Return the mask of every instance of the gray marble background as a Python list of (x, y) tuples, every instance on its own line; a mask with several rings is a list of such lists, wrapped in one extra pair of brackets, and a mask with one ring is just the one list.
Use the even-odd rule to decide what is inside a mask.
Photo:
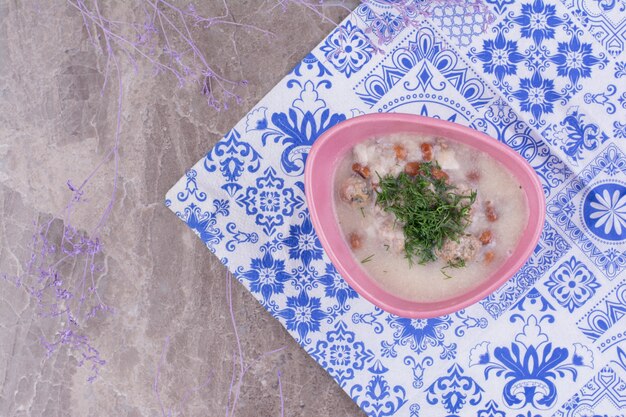
[[(287, 0), (228, 0), (232, 22), (248, 22), (275, 33), (272, 39), (228, 24), (197, 32), (200, 47), (226, 78), (248, 80), (248, 85), (239, 89), (243, 102), (222, 112), (209, 109), (195, 84), (179, 88), (169, 75), (152, 75), (149, 65), (141, 61), (136, 74), (128, 64), (123, 65), (123, 99), (118, 193), (111, 216), (101, 234), (104, 249), (98, 260), (103, 267), (95, 282), (103, 299), (115, 312), (90, 321), (81, 328), (107, 362), (95, 383), (85, 383), (90, 370), (77, 366), (78, 356), (64, 347), (48, 357), (39, 339), (55, 330), (60, 323), (38, 316), (35, 300), (12, 282), (0, 279), (0, 416), (213, 416), (226, 415), (235, 341), (226, 298), (227, 271), (192, 232), (163, 205), (165, 191), (332, 29), (332, 24)], [(64, 208), (72, 195), (65, 182), (80, 183), (113, 145), (117, 104), (116, 79), (111, 79), (101, 96), (105, 60), (89, 41), (79, 13), (62, 0), (0, 0), (0, 276), (23, 275), (35, 226), (54, 218), (48, 237), (52, 243), (60, 241)], [(281, 411), (276, 372), (280, 369), (286, 416), (358, 416), (362, 412), (241, 285), (232, 280), (234, 313), (245, 359), (250, 368), (242, 382), (236, 416), (279, 416)], [(77, 206), (72, 224), (88, 231), (105, 207), (112, 189), (113, 167), (109, 161), (90, 182), (83, 201)], [(101, 1), (109, 16), (140, 17), (135, 1)], [(206, 16), (223, 13), (222, 1), (206, 0), (197, 6)], [(336, 22), (343, 18), (348, 11), (330, 7), (323, 12)], [(82, 263), (64, 265), (66, 276), (78, 276)], [(260, 354), (284, 346), (283, 351), (254, 362)], [(211, 381), (186, 398), (185, 389), (199, 386), (209, 376)], [(157, 391), (153, 386), (160, 362)], [(288, 5), (270, 10), (280, 2)]]

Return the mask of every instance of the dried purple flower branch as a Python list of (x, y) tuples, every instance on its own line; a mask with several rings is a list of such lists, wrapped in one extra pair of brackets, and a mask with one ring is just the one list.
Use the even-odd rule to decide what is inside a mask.
[(142, 59), (151, 64), (155, 73), (167, 73), (175, 77), (180, 88), (188, 83), (196, 83), (207, 98), (207, 105), (216, 110), (227, 109), (230, 101), (241, 102), (241, 97), (236, 90), (247, 84), (245, 80), (238, 81), (227, 79), (219, 74), (202, 51), (192, 33), (192, 28), (206, 29), (220, 25), (234, 26), (258, 32), (265, 36), (274, 36), (271, 32), (249, 24), (236, 22), (228, 18), (231, 14), (227, 1), (222, 0), (224, 11), (222, 15), (210, 17), (201, 16), (191, 4), (185, 8), (181, 8), (165, 0), (139, 0), (138, 5), (144, 13), (144, 23), (112, 20), (103, 16), (100, 11), (99, 0), (93, 0), (90, 7), (85, 0), (67, 0), (69, 5), (79, 11), (91, 43), (98, 49), (98, 41), (104, 38), (106, 45), (105, 84), (108, 77), (109, 61), (112, 56), (125, 56), (137, 72), (138, 68), (137, 60)]
[[(275, 0), (275, 5), (269, 10), (271, 11), (278, 7), (280, 7), (284, 13), (285, 12), (289, 4), (297, 5), (311, 12), (322, 21), (329, 23), (334, 26), (338, 24), (324, 13), (324, 8), (337, 8), (348, 13), (352, 11), (352, 8), (346, 5), (346, 1), (339, 1), (317, 0)], [(347, 1), (349, 3), (356, 3), (354, 2)]]
[[(82, 326), (99, 312), (113, 311), (103, 303), (97, 291), (94, 276), (100, 269), (95, 257), (101, 250), (99, 242), (68, 226), (64, 226), (60, 238), (54, 237), (59, 235), (57, 224), (61, 222), (50, 219), (40, 225), (34, 224), (35, 229), (30, 246), (30, 253), (20, 276), (12, 276), (2, 275), (3, 279), (24, 290), (35, 302), (36, 313), (53, 329), (51, 333), (45, 334), (39, 339), (49, 358), (61, 348), (67, 348), (77, 360), (78, 366), (89, 365), (91, 372), (87, 380), (92, 383), (99, 374), (100, 369), (106, 362), (101, 358), (100, 353), (82, 332)], [(67, 268), (79, 270), (79, 274), (61, 272)], [(56, 245), (52, 242), (59, 240), (63, 243)]]

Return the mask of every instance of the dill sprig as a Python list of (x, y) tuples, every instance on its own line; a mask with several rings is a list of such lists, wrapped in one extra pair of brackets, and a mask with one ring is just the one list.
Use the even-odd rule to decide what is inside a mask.
[(372, 254), (362, 260), (361, 263), (366, 263), (372, 260), (374, 256), (374, 254)]
[[(441, 172), (439, 165), (434, 161), (420, 164), (418, 175), (411, 176), (404, 172), (396, 177), (389, 176), (379, 177), (380, 188), (377, 194), (376, 203), (387, 212), (393, 213), (403, 228), (405, 240), (405, 254), (411, 264), (415, 257), (419, 263), (423, 264), (436, 260), (435, 250), (442, 248), (446, 239), (457, 240), (464, 234), (465, 230), (470, 223), (470, 209), (476, 198), (476, 192), (472, 191), (466, 194), (459, 192), (455, 186), (449, 183), (439, 175), (435, 178), (433, 171)], [(461, 267), (465, 265), (455, 264), (450, 267)]]

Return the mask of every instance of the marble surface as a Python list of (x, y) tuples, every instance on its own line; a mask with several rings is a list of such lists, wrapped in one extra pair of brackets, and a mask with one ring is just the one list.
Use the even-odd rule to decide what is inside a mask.
[[(77, 366), (78, 356), (62, 348), (48, 358), (40, 337), (53, 331), (59, 323), (38, 316), (35, 300), (23, 289), (0, 279), (0, 416), (210, 416), (226, 414), (234, 353), (237, 349), (226, 296), (227, 282), (231, 279), (234, 314), (248, 371), (241, 383), (235, 415), (281, 416), (277, 371), (281, 373), (285, 416), (355, 416), (363, 414), (326, 373), (296, 343), (241, 285), (227, 276), (225, 268), (163, 203), (164, 195), (185, 170), (205, 154), (208, 149), (294, 66), (333, 26), (300, 6), (269, 8), (285, 1), (229, 0), (231, 20), (246, 21), (276, 33), (272, 40), (233, 26), (218, 26), (200, 35), (200, 46), (227, 78), (249, 80), (239, 91), (243, 103), (220, 112), (209, 109), (194, 84), (178, 89), (175, 80), (164, 74), (153, 76), (148, 65), (140, 61), (137, 73), (124, 64), (119, 186), (113, 211), (100, 236), (104, 247), (99, 261), (103, 268), (95, 280), (104, 301), (116, 311), (91, 321), (82, 329), (107, 362), (95, 382), (86, 384), (89, 369)], [(89, 42), (79, 14), (64, 2), (0, 0), (0, 275), (19, 276), (24, 271), (35, 226), (53, 219), (48, 239), (60, 242), (64, 208), (72, 195), (65, 182), (80, 183), (113, 145), (117, 104), (116, 83), (109, 83), (101, 95), (104, 78), (104, 56)], [(92, 180), (73, 217), (73, 226), (89, 231), (107, 203), (112, 189), (113, 167), (110, 161)], [(105, 1), (108, 14), (127, 17), (139, 14), (133, 2)], [(221, 2), (208, 1), (200, 10), (209, 15), (223, 12)], [(337, 22), (348, 12), (340, 8), (328, 8), (325, 13)], [(82, 264), (65, 265), (67, 276), (78, 274)], [(265, 352), (285, 346), (280, 352), (255, 360)]]

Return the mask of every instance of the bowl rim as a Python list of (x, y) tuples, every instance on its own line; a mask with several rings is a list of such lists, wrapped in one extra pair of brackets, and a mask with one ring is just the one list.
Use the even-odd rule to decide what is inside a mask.
[[(403, 113), (375, 113), (353, 117), (330, 128), (317, 138), (310, 150), (305, 164), (304, 181), (305, 194), (312, 223), (324, 250), (339, 273), (356, 292), (375, 305), (388, 312), (402, 317), (413, 318), (430, 318), (449, 314), (474, 304), (491, 294), (516, 274), (531, 256), (540, 238), (545, 223), (546, 203), (542, 185), (534, 169), (520, 154), (496, 139), (469, 127), (452, 122), (419, 115)], [(517, 244), (516, 249), (523, 244), (524, 249), (519, 257), (502, 274), (479, 285), (479, 292), (471, 289), (452, 298), (460, 301), (445, 305), (446, 300), (431, 302), (421, 302), (408, 300), (385, 290), (368, 275), (370, 282), (363, 282), (353, 276), (348, 269), (345, 261), (339, 258), (333, 249), (317, 209), (317, 194), (314, 190), (315, 178), (314, 173), (320, 150), (339, 133), (360, 124), (373, 122), (421, 124), (434, 129), (439, 128), (481, 141), (490, 146), (496, 148), (497, 152), (516, 160), (518, 166), (529, 179), (524, 188), (527, 196), (532, 192), (538, 201), (535, 208), (529, 206), (529, 218), (526, 228), (534, 227), (530, 239)], [(386, 295), (387, 301), (373, 294), (373, 286)], [(406, 130), (390, 130), (389, 134), (402, 132)], [(398, 301), (398, 303), (389, 303), (389, 299)], [(358, 141), (368, 140), (367, 135)], [(473, 291), (472, 296), (463, 296)], [(346, 263), (354, 262), (353, 258)], [(459, 140), (462, 143), (469, 143)]]

